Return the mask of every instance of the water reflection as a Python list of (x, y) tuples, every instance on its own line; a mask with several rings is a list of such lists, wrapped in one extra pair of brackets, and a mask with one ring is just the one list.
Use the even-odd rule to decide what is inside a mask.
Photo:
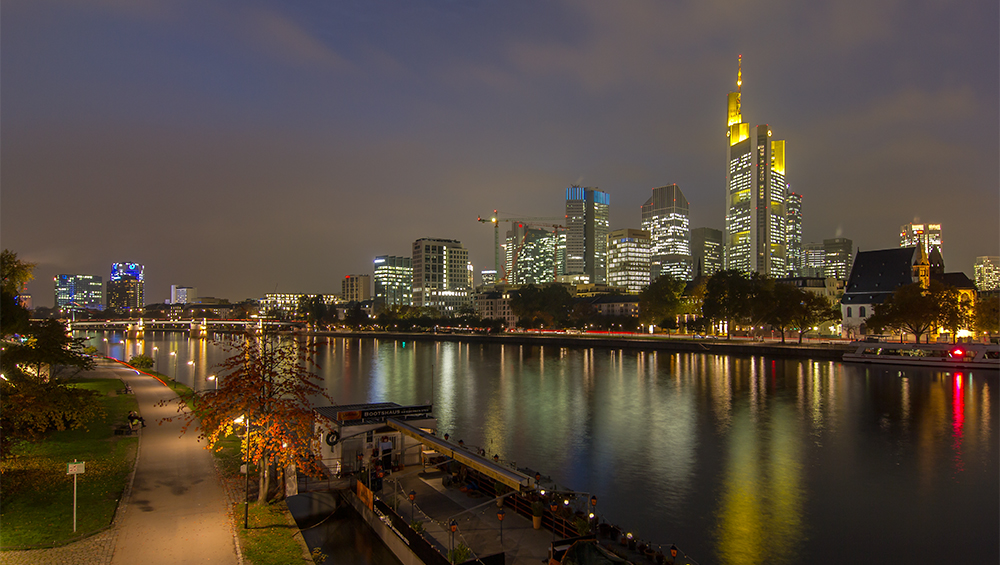
[[(317, 340), (320, 375), (337, 404), (386, 401), (415, 405), (432, 401), (440, 430), (510, 462), (539, 469), (561, 485), (597, 494), (602, 516), (657, 543), (677, 543), (703, 563), (840, 563), (845, 545), (871, 562), (1000, 562), (994, 534), (1000, 530), (997, 429), (997, 375), (841, 364), (823, 361), (618, 350), (336, 338)], [(179, 334), (154, 334), (139, 342), (110, 333), (106, 348), (128, 355), (155, 348), (159, 369), (197, 387), (226, 356), (204, 340), (189, 340)]]

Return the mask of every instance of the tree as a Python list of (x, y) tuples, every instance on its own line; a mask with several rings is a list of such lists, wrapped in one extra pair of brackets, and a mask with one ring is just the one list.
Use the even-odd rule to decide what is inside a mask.
[(346, 312), (344, 323), (356, 329), (359, 328), (369, 320), (367, 313), (362, 308), (360, 302), (354, 302)]
[(802, 343), (804, 335), (810, 331), (821, 322), (833, 320), (840, 320), (842, 315), (841, 311), (825, 297), (808, 291), (804, 291), (803, 299), (792, 320), (793, 325), (798, 328), (798, 344)]
[(877, 332), (886, 329), (890, 329), (913, 334), (919, 344), (921, 336), (930, 332), (936, 327), (940, 314), (939, 301), (934, 297), (929, 289), (924, 289), (919, 282), (898, 287), (892, 295), (881, 304), (875, 306), (873, 315), (866, 320), (867, 326)]
[(727, 270), (715, 273), (707, 282), (702, 312), (704, 316), (714, 321), (723, 321), (727, 323), (726, 336), (730, 339), (732, 326), (745, 315), (750, 292), (750, 281), (744, 274), (736, 270)]
[(296, 314), (306, 319), (309, 324), (315, 324), (328, 318), (328, 314), (329, 310), (324, 299), (323, 295), (317, 295), (312, 297), (304, 296), (299, 297)]
[[(322, 381), (313, 371), (315, 364), (313, 346), (301, 341), (283, 340), (272, 334), (256, 335), (248, 333), (222, 345), (232, 353), (217, 372), (218, 388), (177, 399), (179, 418), (184, 419), (183, 434), (194, 426), (207, 448), (215, 448), (220, 440), (240, 429), (248, 430), (244, 447), (249, 459), (257, 463), (260, 470), (258, 502), (270, 499), (272, 468), (283, 469), (291, 465), (313, 472), (320, 471), (314, 455), (318, 450), (318, 433), (314, 429), (315, 416), (311, 406), (315, 398), (330, 399), (321, 385)], [(191, 411), (184, 411), (186, 398), (194, 403)]]
[(970, 299), (953, 287), (932, 282), (932, 286), (938, 287), (932, 289), (932, 295), (938, 302), (937, 306), (939, 313), (938, 323), (951, 333), (953, 343), (957, 342), (957, 334), (960, 329), (968, 328), (973, 325), (973, 305)]
[(0, 255), (0, 277), (2, 277), (2, 292), (16, 296), (20, 293), (25, 284), (33, 279), (33, 270), (36, 264), (19, 260), (16, 253), (5, 248)]
[(991, 335), (994, 333), (1000, 333), (1000, 296), (994, 294), (991, 296), (981, 296), (976, 300), (974, 310), (974, 316), (975, 328), (977, 332)]
[(154, 359), (146, 355), (140, 354), (132, 357), (129, 361), (129, 365), (142, 370), (148, 370), (153, 368), (154, 364)]
[(511, 310), (518, 318), (518, 327), (537, 328), (541, 327), (556, 328), (563, 327), (568, 320), (570, 311), (573, 305), (573, 300), (566, 288), (560, 285), (549, 285), (542, 287), (528, 285), (511, 294)]
[(803, 290), (793, 285), (785, 283), (779, 283), (774, 285), (770, 295), (771, 302), (767, 322), (781, 331), (781, 343), (785, 343), (785, 330), (795, 324), (796, 318), (803, 309), (808, 291)]
[(681, 306), (681, 295), (685, 287), (685, 282), (668, 274), (661, 276), (640, 292), (639, 299), (640, 322), (644, 324), (665, 326), (662, 321), (669, 319), (674, 320)]

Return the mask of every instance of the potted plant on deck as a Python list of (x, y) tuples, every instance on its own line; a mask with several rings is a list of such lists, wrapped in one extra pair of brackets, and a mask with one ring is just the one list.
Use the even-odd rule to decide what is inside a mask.
[(544, 513), (544, 503), (540, 500), (534, 500), (531, 504), (533, 528), (536, 530), (540, 530), (542, 525), (542, 520)]

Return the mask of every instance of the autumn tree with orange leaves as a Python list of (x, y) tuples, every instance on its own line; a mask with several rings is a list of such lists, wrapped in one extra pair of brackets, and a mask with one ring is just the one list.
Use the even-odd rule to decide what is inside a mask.
[(216, 449), (220, 440), (234, 433), (244, 433), (243, 453), (260, 468), (258, 502), (269, 501), (272, 481), (276, 471), (292, 465), (310, 474), (320, 470), (314, 454), (319, 452), (319, 434), (315, 428), (312, 401), (318, 398), (330, 400), (313, 369), (318, 367), (315, 362), (315, 347), (295, 338), (280, 338), (273, 333), (245, 333), (221, 344), (232, 353), (218, 370), (218, 388), (191, 394), (193, 409), (186, 411), (185, 398), (179, 399), (178, 416), (185, 421), (181, 433), (186, 433), (193, 426), (208, 449)]

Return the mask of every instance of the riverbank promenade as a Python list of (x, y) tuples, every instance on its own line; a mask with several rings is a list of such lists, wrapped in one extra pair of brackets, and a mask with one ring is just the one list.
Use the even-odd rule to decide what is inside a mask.
[(136, 397), (140, 414), (147, 424), (139, 432), (139, 447), (133, 479), (126, 489), (111, 528), (90, 538), (58, 548), (0, 552), (0, 563), (16, 565), (62, 563), (78, 565), (167, 565), (196, 563), (234, 565), (238, 563), (234, 534), (228, 515), (226, 496), (215, 469), (211, 453), (199, 442), (193, 428), (181, 435), (182, 422), (177, 418), (170, 422), (161, 422), (162, 418), (177, 416), (175, 402), (160, 407), (159, 402), (175, 400), (177, 395), (158, 380), (112, 362), (101, 362), (88, 377), (120, 379), (130, 386)]

